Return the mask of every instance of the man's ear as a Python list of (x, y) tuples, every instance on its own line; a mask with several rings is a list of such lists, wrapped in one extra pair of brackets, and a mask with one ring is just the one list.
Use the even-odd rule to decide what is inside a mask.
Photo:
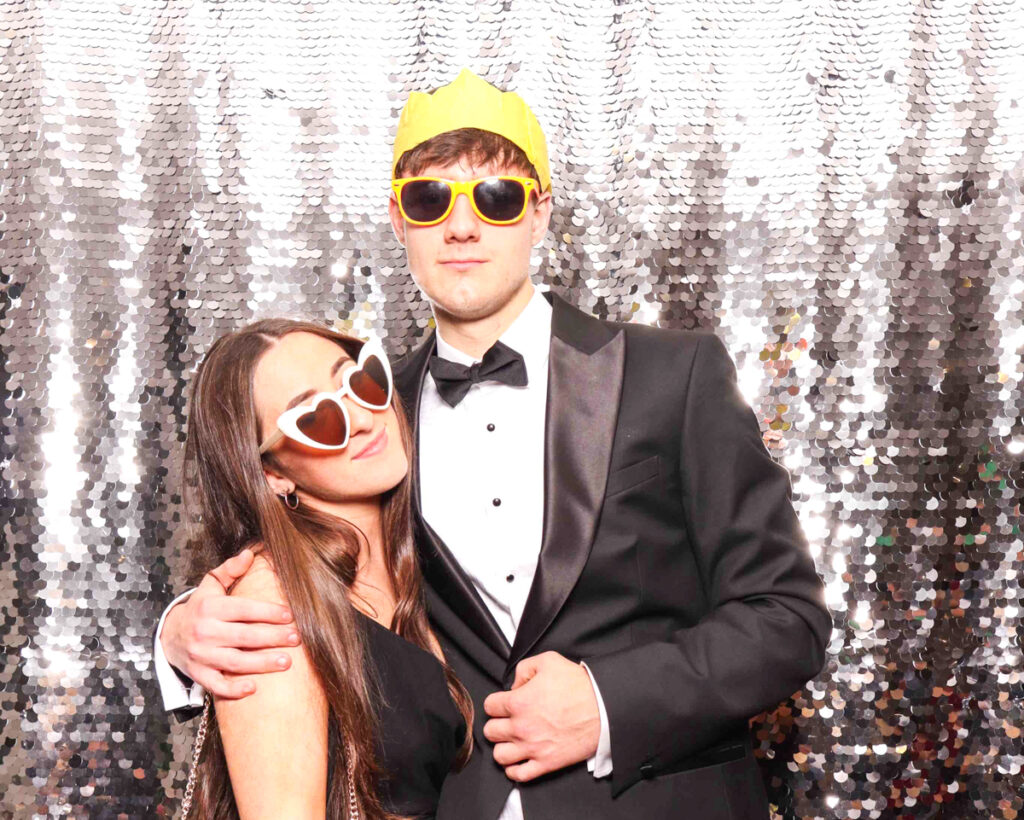
[(401, 215), (395, 195), (393, 193), (389, 198), (388, 206), (390, 219), (393, 232), (400, 244), (405, 248), (406, 240), (405, 234), (406, 230), (405, 221)]
[(539, 195), (532, 214), (531, 237), (531, 244), (535, 247), (541, 243), (545, 237), (549, 227), (552, 211), (553, 202), (550, 189)]

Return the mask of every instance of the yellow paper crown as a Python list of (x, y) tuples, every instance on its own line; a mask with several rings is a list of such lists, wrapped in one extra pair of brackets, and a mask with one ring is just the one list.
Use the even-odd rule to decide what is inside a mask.
[(401, 114), (395, 138), (392, 171), (392, 176), (402, 155), (422, 143), (442, 133), (463, 128), (477, 128), (503, 136), (522, 149), (538, 174), (542, 192), (550, 187), (550, 175), (545, 138), (538, 121), (523, 99), (515, 92), (503, 92), (464, 67), (455, 80), (431, 93), (412, 92)]

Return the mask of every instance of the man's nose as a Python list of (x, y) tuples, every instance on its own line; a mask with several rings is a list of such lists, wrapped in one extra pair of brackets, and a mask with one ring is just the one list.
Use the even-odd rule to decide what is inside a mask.
[(456, 197), (453, 209), (445, 221), (446, 237), (456, 241), (475, 238), (479, 235), (480, 221), (473, 209), (468, 194), (461, 193)]

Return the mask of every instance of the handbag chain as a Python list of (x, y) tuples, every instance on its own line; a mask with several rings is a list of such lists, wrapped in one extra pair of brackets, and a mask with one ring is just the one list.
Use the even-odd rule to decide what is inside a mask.
[(193, 750), (189, 775), (182, 803), (182, 820), (188, 817), (191, 809), (196, 781), (198, 765), (208, 728), (211, 700), (209, 693), (205, 694), (204, 701), (204, 707)]

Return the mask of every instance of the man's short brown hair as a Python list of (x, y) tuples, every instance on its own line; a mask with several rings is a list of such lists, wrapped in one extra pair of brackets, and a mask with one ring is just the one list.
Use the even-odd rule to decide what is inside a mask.
[(515, 169), (537, 181), (539, 190), (540, 181), (536, 170), (522, 149), (503, 136), (477, 128), (463, 128), (442, 133), (418, 145), (401, 156), (395, 168), (395, 179), (418, 175), (423, 169), (432, 165), (448, 166), (465, 159), (476, 165), (494, 163), (504, 168)]

